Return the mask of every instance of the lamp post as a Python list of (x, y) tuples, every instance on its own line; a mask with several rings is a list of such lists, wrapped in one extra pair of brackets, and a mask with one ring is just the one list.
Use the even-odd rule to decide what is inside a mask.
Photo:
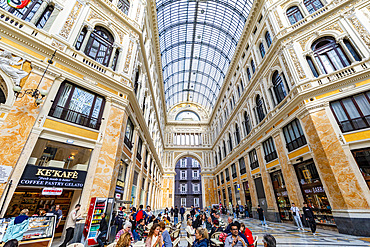
[(34, 99), (35, 97), (35, 105), (38, 106), (42, 103), (44, 98), (48, 93), (48, 91), (46, 90), (39, 90), (39, 87), (50, 65), (53, 64), (53, 59), (55, 56), (57, 50), (55, 50), (51, 58), (48, 61), (47, 60), (48, 64), (38, 84), (36, 89), (25, 89), (23, 92), (21, 87), (17, 85), (14, 86), (13, 89), (14, 92), (17, 100), (17, 98), (22, 98), (26, 95), (31, 95)]

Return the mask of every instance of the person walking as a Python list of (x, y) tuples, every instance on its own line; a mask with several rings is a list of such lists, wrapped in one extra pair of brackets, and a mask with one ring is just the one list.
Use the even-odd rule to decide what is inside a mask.
[(99, 247), (103, 247), (104, 245), (103, 241), (102, 240), (103, 237), (106, 236), (108, 229), (108, 227), (106, 219), (105, 220), (106, 214), (102, 212), (100, 224), (97, 233), (97, 241), (99, 245)]
[(174, 224), (175, 226), (178, 222), (179, 210), (176, 205), (174, 211), (173, 209)]
[(67, 246), (68, 242), (69, 242), (73, 239), (75, 227), (76, 227), (77, 218), (81, 216), (81, 215), (79, 212), (81, 206), (80, 204), (76, 204), (75, 209), (72, 210), (68, 217), (66, 221), (66, 233), (64, 241), (59, 247), (63, 247)]
[(165, 226), (164, 222), (160, 222), (159, 225), (161, 229), (163, 241), (163, 247), (171, 247), (173, 246), (171, 238), (169, 233), (166, 229), (166, 224)]
[(173, 205), (170, 210), (171, 217), (173, 217), (174, 211)]
[(224, 246), (227, 247), (246, 247), (248, 243), (245, 242), (243, 238), (239, 236), (239, 228), (238, 224), (234, 223), (232, 223), (231, 226), (230, 231), (231, 229), (231, 235), (230, 235), (226, 238)]
[(239, 218), (240, 208), (240, 207), (237, 203), (235, 210), (236, 214), (236, 218)]
[(261, 225), (267, 227), (266, 221), (264, 215), (264, 211), (260, 206), (259, 204), (257, 210), (257, 211), (259, 218), (260, 222), (261, 220)]
[(160, 228), (159, 224), (156, 223), (155, 225), (154, 223), (150, 230), (147, 238), (145, 243), (145, 247), (162, 247), (163, 245), (163, 239), (160, 232)]
[(10, 222), (2, 239), (2, 241), (6, 243), (10, 240), (15, 239), (19, 241), (23, 240), (23, 234), (28, 230), (29, 226), (29, 221), (28, 216), (29, 210), (27, 209), (23, 209), (20, 213), (20, 215)]
[(184, 206), (181, 206), (180, 210), (181, 220), (183, 223), (184, 219), (185, 210)]
[(296, 223), (299, 231), (300, 230), (304, 230), (303, 227), (301, 220), (301, 218), (302, 216), (300, 211), (298, 207), (295, 206), (295, 203), (290, 204), (292, 205), (290, 209), (292, 213), (294, 220)]
[(303, 210), (304, 216), (310, 227), (313, 234), (314, 235), (316, 235), (316, 224), (313, 211), (311, 207), (308, 207), (306, 202), (304, 202), (304, 205)]
[(191, 207), (190, 214), (193, 219), (195, 215), (195, 210), (193, 205), (191, 205)]
[(117, 226), (117, 232), (121, 230), (123, 226), (125, 215), (124, 211), (123, 210), (127, 209), (124, 207), (120, 207), (116, 217), (115, 218), (115, 223)]

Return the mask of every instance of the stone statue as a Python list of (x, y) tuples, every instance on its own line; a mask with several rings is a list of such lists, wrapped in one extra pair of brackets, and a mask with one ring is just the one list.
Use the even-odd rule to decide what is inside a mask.
[(23, 67), (23, 63), (26, 61), (22, 58), (17, 57), (13, 57), (11, 53), (7, 51), (2, 51), (4, 52), (0, 52), (0, 69), (7, 75), (11, 78), (16, 86), (20, 86), (20, 83), (21, 79), (22, 79), (28, 75), (29, 74), (21, 69), (23, 68), (19, 69), (12, 67), (12, 65), (17, 65), (15, 66), (22, 65)]

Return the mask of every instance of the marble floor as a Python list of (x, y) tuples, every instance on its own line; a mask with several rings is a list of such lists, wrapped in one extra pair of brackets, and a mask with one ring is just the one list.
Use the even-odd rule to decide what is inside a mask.
[(256, 235), (259, 237), (257, 246), (263, 246), (262, 239), (264, 234), (270, 234), (274, 236), (277, 242), (277, 246), (292, 246), (307, 247), (318, 246), (322, 247), (327, 246), (370, 246), (370, 237), (363, 237), (341, 234), (337, 232), (328, 230), (317, 229), (316, 235), (314, 237), (309, 228), (305, 228), (305, 231), (298, 231), (296, 227), (291, 224), (285, 223), (276, 223), (268, 222), (268, 227), (262, 227), (259, 220), (251, 219), (242, 219), (238, 222), (243, 222), (252, 232), (254, 237)]

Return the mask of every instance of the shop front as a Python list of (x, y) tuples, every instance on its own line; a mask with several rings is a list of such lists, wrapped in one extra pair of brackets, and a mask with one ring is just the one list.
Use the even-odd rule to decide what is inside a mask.
[(308, 204), (313, 210), (315, 215), (315, 219), (318, 224), (330, 226), (335, 226), (335, 222), (332, 213), (330, 204), (321, 181), (315, 165), (313, 160), (309, 160), (295, 165), (296, 174), (299, 181), (303, 196), (305, 200)]
[(19, 210), (26, 209), (30, 210), (29, 215), (40, 216), (45, 216), (50, 215), (52, 210), (58, 205), (62, 212), (62, 218), (60, 222), (55, 224), (55, 237), (61, 236), (63, 231), (66, 218), (71, 208), (78, 203), (83, 189), (86, 177), (88, 164), (92, 150), (68, 144), (43, 139), (39, 139), (35, 147), (13, 194), (4, 217), (15, 217)]
[(246, 208), (248, 212), (249, 216), (249, 217), (253, 217), (252, 212), (252, 205), (250, 191), (248, 181), (244, 181), (243, 183), (243, 187), (245, 196), (245, 200), (246, 204), (244, 205)]
[(289, 221), (293, 220), (290, 210), (291, 205), (289, 199), (284, 180), (281, 170), (270, 173), (271, 179), (273, 186), (275, 197), (277, 201), (278, 208), (280, 217), (280, 219), (285, 221)]
[(370, 189), (370, 148), (366, 148), (364, 149), (352, 150), (352, 153), (356, 161), (360, 171), (364, 178), (364, 179)]

